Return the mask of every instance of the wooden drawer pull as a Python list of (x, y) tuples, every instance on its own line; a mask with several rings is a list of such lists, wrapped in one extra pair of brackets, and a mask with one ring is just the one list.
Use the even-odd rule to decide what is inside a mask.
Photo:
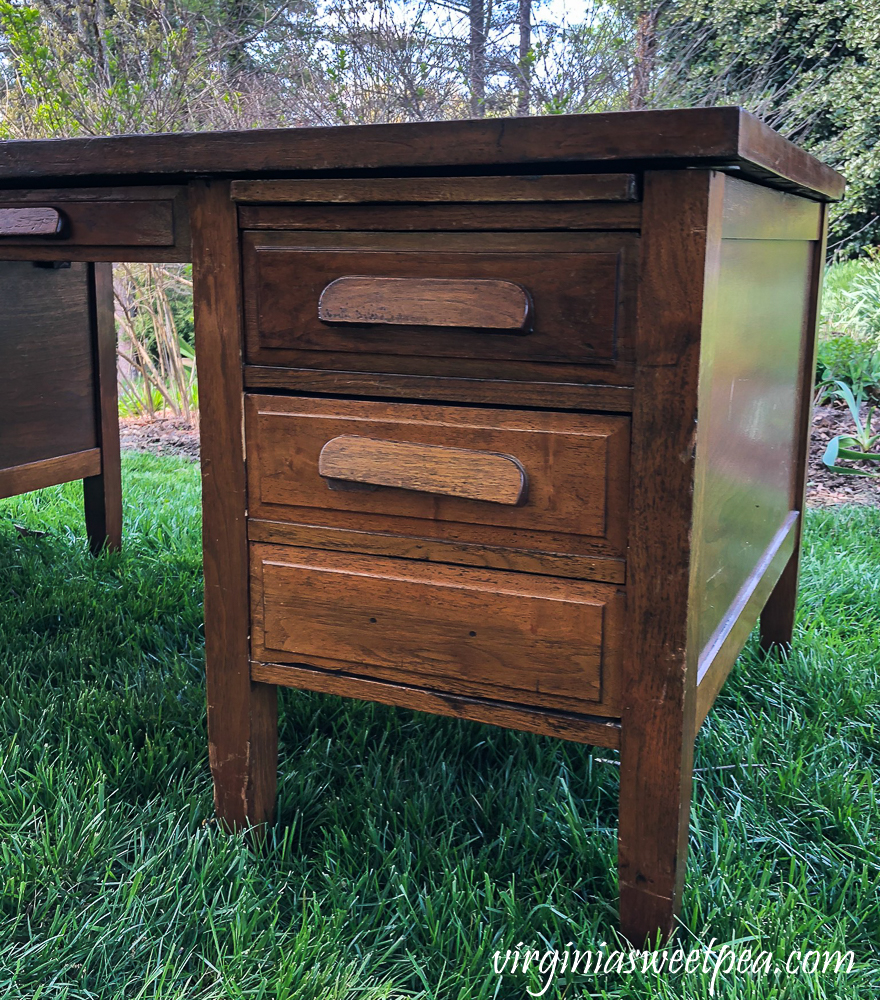
[(54, 208), (38, 207), (24, 207), (22, 208), (6, 208), (0, 209), (0, 236), (52, 236), (57, 235), (61, 232), (63, 221), (60, 212)]
[(527, 474), (518, 460), (509, 455), (439, 446), (380, 440), (344, 434), (327, 442), (320, 453), (318, 471), (333, 490), (362, 490), (385, 486), (517, 506), (526, 502), (528, 482)]
[(361, 276), (345, 276), (335, 280), (325, 287), (320, 297), (318, 309), (319, 318), (326, 323), (377, 324), (447, 327), (466, 327), (524, 332), (529, 328), (531, 309), (530, 295), (519, 285), (508, 281), (489, 279), (394, 278)]

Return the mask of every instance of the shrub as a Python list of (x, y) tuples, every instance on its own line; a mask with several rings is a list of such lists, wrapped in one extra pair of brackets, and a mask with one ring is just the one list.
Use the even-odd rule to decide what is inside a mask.
[(817, 379), (819, 402), (834, 396), (830, 388), (836, 382), (842, 382), (849, 386), (855, 396), (880, 400), (880, 352), (876, 341), (861, 338), (843, 332), (820, 338), (817, 353)]
[(834, 397), (830, 389), (836, 382), (846, 383), (856, 397), (880, 400), (880, 254), (873, 248), (865, 258), (831, 265), (826, 274), (816, 372), (819, 402)]

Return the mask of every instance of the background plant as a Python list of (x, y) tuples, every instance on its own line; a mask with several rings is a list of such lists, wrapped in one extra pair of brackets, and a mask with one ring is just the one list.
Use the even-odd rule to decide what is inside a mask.
[(118, 369), (121, 412), (126, 415), (153, 417), (158, 410), (193, 422), (198, 404), (192, 307), (192, 284), (189, 265), (167, 265), (135, 264), (116, 266), (114, 273), (114, 288), (118, 334)]
[[(834, 386), (834, 390), (846, 404), (849, 410), (855, 429), (853, 434), (838, 435), (829, 442), (822, 459), (823, 463), (834, 472), (851, 475), (876, 477), (880, 475), (880, 450), (873, 450), (880, 438), (880, 433), (872, 432), (872, 423), (875, 407), (869, 407), (863, 421), (861, 411), (864, 400), (861, 395), (855, 395), (845, 382), (837, 381)], [(849, 465), (845, 466), (838, 464), (841, 460), (868, 463), (877, 463), (878, 467), (876, 471)]]
[(817, 402), (828, 402), (840, 397), (835, 384), (843, 381), (858, 398), (880, 401), (880, 259), (872, 252), (860, 259), (837, 262), (828, 268), (825, 276), (817, 358)]

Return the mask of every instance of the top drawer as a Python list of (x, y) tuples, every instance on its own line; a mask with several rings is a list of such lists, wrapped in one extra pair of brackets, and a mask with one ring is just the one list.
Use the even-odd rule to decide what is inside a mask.
[(250, 363), (310, 365), (309, 352), (329, 352), (335, 355), (405, 355), (410, 357), (579, 364), (612, 364), (617, 358), (624, 270), (637, 239), (631, 234), (532, 233), (518, 236), (496, 233), (335, 233), (245, 232), (243, 238), (247, 352)]

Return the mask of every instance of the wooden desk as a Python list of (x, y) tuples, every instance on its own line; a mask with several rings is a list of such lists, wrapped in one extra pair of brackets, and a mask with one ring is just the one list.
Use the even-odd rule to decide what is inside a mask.
[(634, 941), (673, 928), (684, 881), (694, 737), (759, 614), (764, 646), (790, 643), (795, 605), (818, 297), (824, 259), (825, 204), (843, 193), (841, 177), (736, 108), (429, 124), (14, 143), (0, 149), (0, 202), (54, 207), (70, 217), (67, 237), (3, 244), (7, 259), (192, 260), (201, 405), (208, 713), (217, 812), (233, 826), (269, 820), (275, 804), (277, 684), (390, 703), (621, 749), (619, 868), (622, 930)]

